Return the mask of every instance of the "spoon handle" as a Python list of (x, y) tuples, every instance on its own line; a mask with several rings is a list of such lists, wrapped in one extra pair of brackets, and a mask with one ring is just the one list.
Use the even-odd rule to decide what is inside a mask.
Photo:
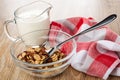
[(117, 16), (116, 14), (113, 14), (109, 16), (100, 22), (89, 28), (75, 35), (74, 35), (71, 37), (60, 43), (52, 48), (52, 49), (47, 53), (51, 56), (58, 47), (64, 43), (78, 36), (86, 33), (91, 31), (95, 29), (103, 26), (111, 22), (118, 17)]
[(64, 41), (57, 45), (56, 47), (58, 47), (62, 44), (78, 36), (86, 33), (91, 31), (95, 29), (103, 26), (111, 22), (118, 17), (117, 16), (116, 14), (113, 14), (109, 16), (100, 22), (89, 28), (75, 35)]

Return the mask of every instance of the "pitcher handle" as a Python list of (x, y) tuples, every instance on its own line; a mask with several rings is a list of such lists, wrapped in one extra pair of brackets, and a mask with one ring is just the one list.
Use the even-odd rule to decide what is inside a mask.
[(10, 33), (8, 29), (9, 22), (10, 23), (15, 23), (15, 22), (14, 18), (13, 20), (8, 20), (4, 22), (4, 31), (7, 36), (11, 41), (15, 41), (17, 39), (11, 36), (13, 35), (10, 35)]

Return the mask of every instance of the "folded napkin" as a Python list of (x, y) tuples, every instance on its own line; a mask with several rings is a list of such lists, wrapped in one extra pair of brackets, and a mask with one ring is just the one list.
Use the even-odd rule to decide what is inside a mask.
[[(85, 73), (92, 76), (96, 76), (105, 79), (107, 79), (109, 75), (111, 75), (120, 76), (120, 58), (119, 60), (120, 54), (120, 36), (114, 32), (108, 27), (106, 26), (104, 26), (100, 28), (93, 31), (87, 33), (76, 38), (75, 38), (77, 45), (77, 53), (72, 57), (71, 64), (72, 67), (77, 70)], [(77, 17), (73, 17), (73, 18), (64, 19), (64, 20), (53, 21), (51, 24), (51, 29), (61, 30), (68, 33), (68, 34), (73, 35), (74, 35), (86, 29), (95, 24), (96, 24), (95, 20), (92, 18)]]

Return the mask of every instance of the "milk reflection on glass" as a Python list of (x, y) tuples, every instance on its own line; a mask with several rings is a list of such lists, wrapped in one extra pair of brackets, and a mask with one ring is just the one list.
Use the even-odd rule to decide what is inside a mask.
[[(14, 12), (14, 16), (15, 16), (13, 20), (7, 20), (5, 24), (4, 29), (8, 37), (9, 38), (13, 41), (17, 40), (12, 36), (11, 36), (9, 31), (8, 24), (12, 22), (15, 22), (16, 25), (19, 33), (19, 37), (24, 41), (26, 45), (36, 45), (41, 44), (45, 41), (47, 40), (39, 40), (38, 37), (44, 35), (48, 35), (48, 30), (47, 32), (37, 33), (37, 32), (33, 34), (28, 35), (28, 34), (32, 32), (33, 31), (45, 29), (49, 29), (50, 24), (49, 13), (52, 6), (49, 3), (41, 1), (35, 1), (35, 2), (25, 5), (19, 8)], [(26, 35), (27, 33), (27, 36), (25, 36), (23, 35)], [(21, 37), (22, 36), (24, 36), (25, 37)]]

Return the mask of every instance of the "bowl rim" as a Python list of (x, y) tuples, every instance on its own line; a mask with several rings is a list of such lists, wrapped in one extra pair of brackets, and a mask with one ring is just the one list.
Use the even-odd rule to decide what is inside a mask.
[[(73, 53), (74, 55), (76, 51), (76, 43), (74, 39), (72, 39), (73, 45), (73, 49), (71, 53), (69, 55), (62, 59), (54, 62), (42, 64), (33, 64), (26, 62), (24, 62), (20, 60), (17, 60), (19, 59), (14, 56), (15, 49), (14, 51), (14, 46), (17, 42), (22, 41), (21, 37), (19, 37), (13, 42), (12, 43), (10, 47), (10, 53), (13, 59), (18, 62), (26, 65), (35, 67), (40, 66), (47, 66), (59, 63), (64, 61), (67, 60), (72, 57)], [(72, 36), (67, 33), (60, 30), (50, 29), (43, 29), (41, 30), (37, 30), (27, 33), (21, 36), (24, 36), (28, 34), (33, 32), (47, 30), (51, 30), (59, 32), (71, 37)], [(68, 60), (68, 62), (69, 62), (69, 61)]]

